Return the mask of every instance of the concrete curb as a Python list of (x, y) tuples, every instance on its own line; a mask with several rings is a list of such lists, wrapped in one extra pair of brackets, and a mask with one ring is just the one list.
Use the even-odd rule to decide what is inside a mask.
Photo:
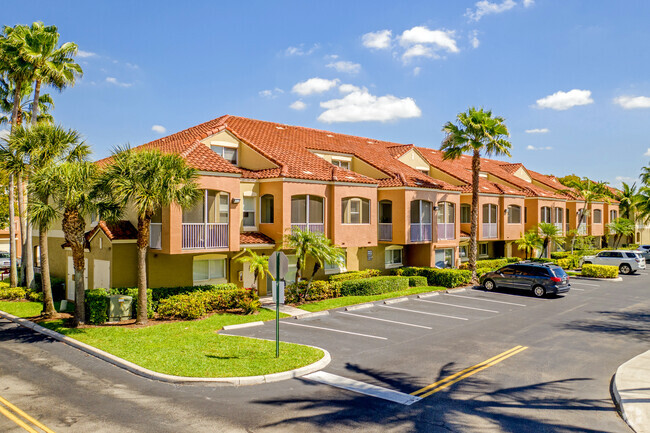
[(329, 314), (329, 310), (326, 310), (322, 311), (304, 314), (297, 316), (293, 316), (294, 319), (305, 319), (319, 317), (324, 316), (328, 316)]
[(374, 303), (363, 303), (365, 304), (360, 304), (347, 306), (343, 309), (346, 311), (351, 311), (364, 309), (373, 307), (374, 305)]
[(623, 278), (622, 277), (612, 278), (598, 278), (592, 277), (574, 276), (570, 276), (571, 279), (589, 280), (594, 281), (618, 282), (622, 282)]
[(439, 296), (440, 293), (438, 292), (430, 292), (432, 293), (419, 294), (418, 293), (417, 298), (421, 298), (423, 299)]
[(467, 289), (465, 288), (457, 288), (453, 289), (450, 289), (446, 290), (446, 293), (453, 293), (466, 292)]
[(384, 300), (383, 303), (384, 304), (388, 305), (396, 303), (404, 302), (409, 300), (409, 298), (405, 297), (399, 297), (401, 298), (396, 298)]
[(260, 321), (254, 321), (256, 322), (251, 322), (240, 324), (231, 325), (227, 325), (223, 326), (222, 330), (229, 330), (245, 328), (251, 327), (260, 326), (264, 325), (264, 322)]
[(302, 376), (325, 368), (331, 361), (331, 355), (324, 349), (313, 346), (307, 346), (321, 350), (324, 354), (323, 358), (309, 365), (288, 371), (264, 375), (243, 377), (207, 378), (178, 376), (161, 373), (150, 370), (106, 352), (41, 326), (28, 320), (0, 311), (0, 317), (4, 318), (32, 330), (69, 345), (109, 363), (142, 377), (163, 382), (178, 384), (205, 384), (239, 386), (276, 382)]
[(638, 433), (650, 433), (650, 376), (648, 372), (650, 369), (650, 350), (635, 357), (619, 366), (612, 381), (612, 392), (614, 400), (619, 409), (622, 417), (633, 430)]

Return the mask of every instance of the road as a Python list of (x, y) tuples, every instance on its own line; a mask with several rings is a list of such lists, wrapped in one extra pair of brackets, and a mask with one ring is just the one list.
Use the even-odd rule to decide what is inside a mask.
[[(333, 361), (325, 370), (330, 385), (321, 383), (322, 377), (302, 378), (271, 384), (236, 388), (192, 385), (172, 385), (141, 378), (56, 341), (52, 341), (8, 322), (0, 322), (0, 403), (8, 401), (53, 432), (288, 432), (341, 431), (437, 432), (630, 432), (618, 415), (610, 397), (610, 381), (618, 365), (646, 350), (650, 339), (650, 275), (625, 276), (623, 282), (597, 282), (573, 279), (573, 290), (565, 296), (543, 299), (512, 292), (489, 293), (477, 290), (419, 299), (354, 311), (335, 310), (325, 317), (298, 320), (286, 319), (281, 322), (282, 340), (317, 345), (331, 352)], [(270, 324), (226, 333), (272, 338), (275, 326)], [(0, 412), (0, 431), (12, 433), (26, 431)], [(423, 398), (409, 405), (394, 402), (401, 398), (414, 399), (411, 393)], [(364, 389), (353, 391), (339, 388), (351, 384)]]

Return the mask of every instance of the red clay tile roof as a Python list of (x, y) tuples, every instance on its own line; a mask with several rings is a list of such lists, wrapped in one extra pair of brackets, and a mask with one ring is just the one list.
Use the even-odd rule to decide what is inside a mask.
[(264, 234), (259, 232), (241, 232), (240, 235), (240, 244), (275, 244), (275, 241), (271, 238)]
[(115, 223), (108, 223), (104, 221), (100, 221), (87, 235), (87, 239), (90, 240), (98, 230), (102, 230), (110, 240), (132, 240), (137, 239), (138, 232), (129, 220), (121, 220)]
[(464, 232), (466, 231), (461, 231), (461, 236), (459, 237), (464, 238), (469, 238), (471, 237), (470, 233)]
[[(536, 197), (554, 199), (566, 199), (567, 197), (559, 193), (550, 191), (546, 189), (537, 186), (511, 174), (502, 167), (503, 161), (501, 161), (485, 158), (481, 158), (481, 170), (490, 174), (523, 190), (528, 197)], [(467, 157), (468, 163), (471, 164), (471, 158)]]

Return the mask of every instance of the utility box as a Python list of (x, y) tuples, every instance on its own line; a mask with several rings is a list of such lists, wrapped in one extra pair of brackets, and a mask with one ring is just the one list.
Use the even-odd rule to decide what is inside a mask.
[(109, 297), (109, 305), (108, 322), (115, 322), (132, 319), (132, 297), (123, 295), (113, 295)]

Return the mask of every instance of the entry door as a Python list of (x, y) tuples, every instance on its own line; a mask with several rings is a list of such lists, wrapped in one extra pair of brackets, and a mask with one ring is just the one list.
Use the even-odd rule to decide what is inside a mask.
[(253, 286), (254, 282), (254, 275), (250, 270), (250, 263), (244, 263), (243, 270), (243, 284), (244, 288), (250, 288)]
[(94, 260), (94, 280), (93, 289), (102, 288), (107, 289), (111, 287), (110, 282), (110, 261), (104, 260)]
[[(73, 301), (75, 300), (74, 270), (73, 259), (70, 255), (67, 261), (67, 299)], [(87, 290), (88, 288), (88, 260), (86, 257), (85, 261), (84, 278), (84, 284)]]

